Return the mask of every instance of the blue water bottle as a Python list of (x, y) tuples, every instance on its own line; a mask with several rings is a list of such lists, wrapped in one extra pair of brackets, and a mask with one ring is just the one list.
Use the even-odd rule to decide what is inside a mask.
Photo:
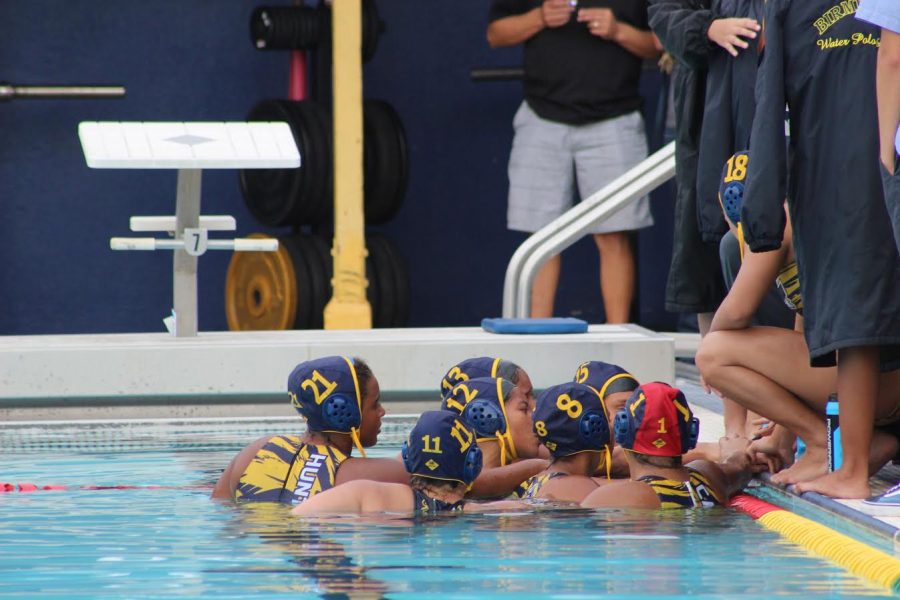
[(796, 439), (796, 444), (795, 461), (805, 454), (806, 446), (803, 440), (799, 436)]
[(836, 394), (831, 394), (826, 405), (826, 419), (827, 439), (828, 461), (829, 472), (837, 470), (841, 467), (842, 461), (842, 450), (839, 417), (838, 399)]

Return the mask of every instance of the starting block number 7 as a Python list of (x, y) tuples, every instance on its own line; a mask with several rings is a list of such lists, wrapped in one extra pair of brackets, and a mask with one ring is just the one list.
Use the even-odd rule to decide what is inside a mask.
[(207, 251), (208, 243), (208, 230), (204, 228), (185, 228), (183, 232), (184, 250), (190, 255), (195, 256), (199, 256), (203, 254)]

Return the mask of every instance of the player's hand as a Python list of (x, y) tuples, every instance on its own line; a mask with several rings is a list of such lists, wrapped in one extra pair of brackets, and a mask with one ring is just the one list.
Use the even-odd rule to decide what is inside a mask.
[(741, 49), (746, 49), (750, 44), (743, 38), (755, 39), (760, 28), (759, 23), (753, 19), (745, 18), (724, 18), (714, 20), (708, 30), (707, 35), (709, 39), (729, 52), (732, 56), (736, 57)]
[(770, 436), (774, 431), (774, 423), (765, 418), (754, 419), (751, 423), (755, 427), (750, 436), (752, 441), (755, 441), (764, 437)]
[(544, 0), (541, 9), (541, 13), (544, 24), (549, 28), (556, 28), (565, 25), (570, 19), (574, 9), (570, 4), (568, 0)]
[(593, 35), (606, 39), (613, 39), (618, 32), (619, 24), (612, 10), (608, 8), (585, 8), (578, 11), (577, 21), (587, 24), (589, 32)]

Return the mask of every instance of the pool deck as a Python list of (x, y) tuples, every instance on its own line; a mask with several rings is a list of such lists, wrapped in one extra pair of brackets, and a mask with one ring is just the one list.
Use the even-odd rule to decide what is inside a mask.
[(579, 364), (592, 359), (625, 365), (641, 380), (673, 381), (675, 345), (674, 338), (633, 325), (593, 325), (585, 334), (499, 335), (474, 327), (321, 331), (210, 332), (187, 338), (161, 334), (44, 335), (0, 337), (0, 421), (75, 418), (202, 417), (284, 415), (285, 379), (297, 363), (317, 357), (336, 354), (361, 357), (369, 363), (381, 384), (383, 400), (400, 402), (437, 396), (441, 379), (449, 367), (466, 358), (477, 356), (498, 356), (522, 365), (538, 388), (571, 379)]
[[(894, 555), (900, 557), (900, 506), (889, 508), (881, 507), (876, 511), (862, 500), (836, 500), (819, 494), (808, 492), (800, 494), (792, 486), (784, 487), (768, 482), (768, 476), (759, 479), (766, 485), (781, 494), (808, 502), (830, 513), (836, 517), (846, 519), (858, 526), (880, 537), (894, 540)], [(699, 385), (699, 373), (694, 365), (679, 361), (676, 365), (676, 375), (675, 384), (684, 391), (696, 416), (700, 419), (701, 429), (700, 442), (715, 442), (724, 432), (721, 403), (718, 398), (705, 392)], [(869, 480), (873, 495), (881, 494), (900, 481), (900, 466), (888, 464)]]

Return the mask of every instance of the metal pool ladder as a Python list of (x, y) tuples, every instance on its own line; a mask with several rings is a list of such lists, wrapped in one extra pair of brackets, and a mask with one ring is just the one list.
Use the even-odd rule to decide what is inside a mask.
[(675, 143), (671, 142), (619, 177), (529, 237), (513, 254), (506, 271), (503, 296), (503, 318), (526, 318), (530, 316), (532, 287), (537, 271), (545, 261), (567, 248), (585, 235), (596, 225), (603, 222), (620, 210), (654, 190), (674, 176), (675, 172)]

